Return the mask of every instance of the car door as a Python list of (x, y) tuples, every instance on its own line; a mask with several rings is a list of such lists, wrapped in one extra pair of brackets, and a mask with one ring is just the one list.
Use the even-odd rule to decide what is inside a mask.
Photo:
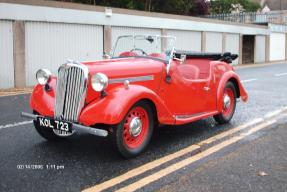
[(162, 85), (160, 90), (165, 102), (165, 103), (171, 112), (176, 115), (194, 115), (209, 111), (210, 110), (207, 105), (211, 96), (210, 93), (210, 78), (202, 79), (199, 78), (196, 69), (191, 65), (185, 64), (181, 64), (177, 61), (173, 61), (171, 65), (170, 73), (171, 79), (170, 83), (163, 81)]

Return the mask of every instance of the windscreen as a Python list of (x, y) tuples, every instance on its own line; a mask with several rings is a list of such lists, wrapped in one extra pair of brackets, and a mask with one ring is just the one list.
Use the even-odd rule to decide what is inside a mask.
[(171, 52), (174, 47), (175, 39), (174, 37), (166, 36), (160, 36), (138, 35), (131, 35), (129, 36), (120, 36), (117, 40), (113, 49), (112, 53), (112, 57), (117, 57), (138, 56), (155, 57), (160, 58), (166, 60), (170, 58), (169, 55), (170, 57)]

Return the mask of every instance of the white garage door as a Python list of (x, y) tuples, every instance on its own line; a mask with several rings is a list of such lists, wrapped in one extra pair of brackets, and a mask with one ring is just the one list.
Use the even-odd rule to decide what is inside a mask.
[(265, 58), (266, 44), (266, 36), (261, 35), (257, 35), (255, 41), (255, 63), (258, 63), (265, 62)]
[(25, 26), (26, 50), (26, 79), (27, 85), (31, 85), (35, 84), (35, 72), (40, 68), (48, 68), (53, 74), (57, 74), (58, 67), (69, 59), (78, 61), (85, 60), (90, 60), (101, 59), (103, 52), (103, 27), (94, 25), (65, 24), (61, 23), (28, 22), (27, 21)]
[[(119, 36), (124, 35), (161, 35), (161, 30), (159, 29), (139, 28), (125, 27), (112, 27), (112, 46), (114, 46), (116, 41)], [(159, 40), (157, 44), (159, 46), (152, 45), (147, 41), (142, 41), (140, 44), (138, 40), (137, 43), (137, 47), (141, 48), (142, 49), (149, 53), (154, 52), (159, 52), (161, 49), (161, 41)], [(123, 50), (132, 49), (133, 45), (132, 41), (120, 41), (117, 46), (117, 49), (115, 53), (116, 55)]]
[(176, 38), (176, 41), (175, 48), (181, 50), (193, 51), (197, 52), (201, 52), (201, 32), (191, 31), (186, 31), (172, 30), (168, 30), (168, 35), (177, 37)]
[(3, 89), (10, 88), (14, 87), (14, 71), (13, 52), (13, 39), (12, 22), (10, 21), (0, 21), (0, 89)]
[(222, 33), (210, 32), (206, 32), (206, 52), (217, 53), (222, 53), (222, 43), (223, 39), (222, 41), (223, 36)]
[(270, 60), (272, 61), (281, 60), (285, 60), (285, 34), (277, 33), (271, 33), (270, 36)]
[[(233, 54), (239, 54), (239, 34), (226, 34), (225, 48), (224, 52), (231, 52)], [(238, 64), (238, 59), (237, 59), (235, 60), (234, 60), (232, 64)]]

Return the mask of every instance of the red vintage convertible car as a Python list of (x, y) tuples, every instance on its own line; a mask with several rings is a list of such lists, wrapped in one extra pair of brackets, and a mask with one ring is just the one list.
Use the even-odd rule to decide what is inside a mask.
[(221, 124), (229, 122), (234, 114), (237, 97), (247, 102), (248, 96), (233, 68), (230, 64), (238, 56), (228, 53), (222, 54), (198, 53), (176, 50), (174, 46), (175, 38), (167, 36), (130, 35), (119, 37), (113, 50), (111, 56), (106, 56), (105, 60), (82, 62), (68, 61), (59, 67), (57, 76), (53, 75), (46, 69), (41, 69), (35, 74), (38, 82), (33, 91), (30, 104), (34, 114), (22, 113), (24, 117), (32, 118), (37, 132), (47, 140), (59, 139), (70, 136), (77, 130), (99, 136), (110, 136), (115, 146), (124, 157), (131, 157), (139, 154), (145, 149), (150, 141), (154, 127), (160, 125), (177, 125), (189, 123), (197, 120), (213, 116), (216, 121)]

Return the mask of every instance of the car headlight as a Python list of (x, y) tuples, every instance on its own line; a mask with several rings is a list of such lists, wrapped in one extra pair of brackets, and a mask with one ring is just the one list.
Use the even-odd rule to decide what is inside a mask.
[(93, 74), (91, 82), (92, 86), (92, 87), (95, 91), (100, 92), (104, 90), (108, 85), (108, 78), (105, 74), (101, 73), (98, 73), (94, 75)]
[(36, 78), (39, 84), (44, 85), (48, 83), (50, 81), (51, 77), (51, 72), (49, 70), (45, 69), (39, 69), (36, 74)]

